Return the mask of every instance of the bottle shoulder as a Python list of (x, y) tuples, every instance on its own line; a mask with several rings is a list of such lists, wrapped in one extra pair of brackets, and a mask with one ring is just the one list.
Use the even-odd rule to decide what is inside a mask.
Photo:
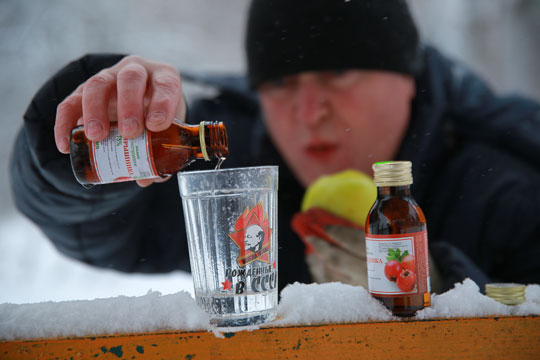
[(400, 196), (379, 196), (376, 200), (373, 207), (377, 207), (388, 208), (398, 210), (404, 210), (410, 207), (420, 208), (415, 199), (411, 196), (402, 197)]
[(425, 216), (421, 208), (412, 197), (383, 197), (377, 199), (371, 209), (366, 222), (366, 232), (374, 234), (401, 234), (422, 231), (426, 229), (426, 221)]

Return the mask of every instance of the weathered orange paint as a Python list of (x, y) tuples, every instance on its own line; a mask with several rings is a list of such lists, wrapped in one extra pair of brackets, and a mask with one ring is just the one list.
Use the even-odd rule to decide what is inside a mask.
[(312, 359), (434, 359), (540, 359), (540, 316), (502, 317), (451, 319), (323, 325), (279, 328), (271, 327), (248, 332), (226, 333), (222, 339), (209, 332), (173, 332), (130, 334), (76, 338), (46, 339), (0, 342), (0, 359), (18, 360), (27, 359), (153, 359)]

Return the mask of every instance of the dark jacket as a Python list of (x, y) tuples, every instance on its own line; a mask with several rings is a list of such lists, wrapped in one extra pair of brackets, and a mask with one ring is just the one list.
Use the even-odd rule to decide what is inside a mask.
[[(540, 106), (532, 101), (516, 97), (497, 98), (482, 81), (463, 67), (445, 58), (433, 48), (425, 48), (425, 71), (416, 80), (417, 90), (411, 123), (397, 158), (413, 161), (413, 194), (427, 217), (431, 252), (446, 282), (444, 289), (469, 276), (481, 286), (487, 281), (540, 282), (540, 139)], [(34, 97), (24, 117), (24, 124), (17, 139), (11, 163), (11, 177), (16, 206), (43, 230), (61, 252), (90, 264), (130, 272), (165, 272), (177, 269), (190, 270), (182, 208), (175, 179), (142, 189), (133, 183), (110, 184), (83, 190), (72, 174), (68, 156), (58, 153), (54, 143), (53, 128), (57, 104), (87, 78), (122, 58), (118, 55), (89, 55), (69, 64), (46, 83)], [(295, 281), (310, 282), (310, 277), (304, 259), (304, 246), (289, 226), (292, 215), (299, 210), (304, 190), (284, 163), (269, 139), (262, 122), (256, 96), (248, 90), (243, 79), (236, 77), (205, 77), (184, 75), (184, 81), (192, 81), (218, 89), (217, 96), (197, 99), (189, 104), (188, 121), (194, 123), (204, 120), (225, 121), (229, 135), (230, 156), (222, 167), (280, 165), (279, 206), (279, 288)], [(190, 170), (208, 167), (202, 161), (190, 166)]]

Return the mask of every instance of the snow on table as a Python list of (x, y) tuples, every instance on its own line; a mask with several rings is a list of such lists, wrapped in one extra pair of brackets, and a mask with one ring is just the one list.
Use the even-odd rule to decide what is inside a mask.
[[(315, 284), (302, 284), (296, 283), (286, 287), (281, 293), (282, 298), (278, 308), (279, 319), (274, 324), (279, 325), (307, 325), (323, 323), (340, 323), (400, 320), (401, 318), (394, 316), (378, 301), (371, 296), (366, 289), (360, 286), (352, 286), (339, 283)], [(506, 306), (481, 293), (477, 284), (470, 279), (466, 279), (461, 283), (457, 283), (453, 289), (441, 295), (433, 294), (431, 306), (419, 311), (413, 319), (420, 320), (438, 318), (473, 317), (525, 315), (540, 315), (540, 285), (530, 285), (526, 287), (526, 302), (516, 306)]]
[(73, 336), (85, 336), (122, 333), (150, 332), (164, 330), (180, 329), (187, 330), (202, 330), (208, 328), (209, 318), (207, 314), (197, 306), (191, 295), (187, 291), (169, 295), (162, 295), (158, 292), (149, 292), (145, 296), (131, 297), (122, 296), (103, 299), (53, 302), (45, 302), (33, 304), (0, 304), (0, 339), (10, 340), (15, 339), (50, 338)]
[[(189, 293), (185, 292), (169, 295), (162, 295), (158, 292), (150, 292), (146, 295), (137, 297), (122, 296), (104, 299), (37, 303), (33, 304), (0, 304), (0, 339), (7, 340), (102, 335), (106, 334), (185, 330), (215, 330), (210, 327), (208, 315), (199, 308)], [(277, 320), (264, 326), (311, 325), (325, 323), (348, 323), (378, 321), (399, 321), (362, 287), (346, 285), (339, 283), (315, 284), (304, 284), (296, 283), (288, 286), (282, 291)], [(436, 318), (501, 316), (520, 315), (518, 316), (540, 315), (540, 285), (530, 285), (526, 287), (526, 302), (516, 306), (503, 305), (480, 293), (479, 288), (472, 280), (466, 279), (444, 294), (432, 296), (432, 306), (418, 312), (415, 318), (419, 320)]]

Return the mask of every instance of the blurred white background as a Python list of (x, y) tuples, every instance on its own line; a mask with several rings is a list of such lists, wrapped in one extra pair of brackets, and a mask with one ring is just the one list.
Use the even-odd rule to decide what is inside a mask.
[[(134, 54), (174, 64), (177, 68), (202, 71), (241, 73), (245, 69), (242, 43), (244, 23), (248, 0), (115, 0), (55, 0), (43, 1), (21, 0), (0, 0), (0, 101), (2, 112), (0, 139), (0, 280), (0, 302), (26, 303), (53, 300), (89, 299), (119, 295), (143, 295), (150, 289), (169, 294), (183, 289), (193, 291), (189, 275), (180, 273), (150, 276), (130, 275), (91, 268), (60, 256), (36, 228), (16, 211), (11, 198), (7, 169), (13, 141), (22, 121), (22, 115), (31, 98), (44, 81), (66, 63), (86, 53), (107, 52)], [(499, 92), (516, 92), (540, 100), (540, 21), (540, 2), (534, 0), (409, 0), (424, 39), (475, 69)]]

